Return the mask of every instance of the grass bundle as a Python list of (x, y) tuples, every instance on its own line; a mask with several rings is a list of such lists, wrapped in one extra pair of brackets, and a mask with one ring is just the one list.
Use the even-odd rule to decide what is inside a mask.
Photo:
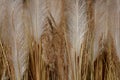
[[(99, 55), (96, 59), (94, 63), (95, 71), (95, 75), (94, 73), (95, 80), (119, 80), (120, 78), (119, 77), (119, 73), (118, 69), (120, 66), (119, 58), (117, 57), (116, 50), (114, 45), (113, 38), (110, 36), (109, 36), (107, 41), (104, 43), (103, 44), (105, 48), (102, 49), (99, 53)], [(100, 47), (103, 45), (100, 43), (99, 47)]]
[(7, 0), (1, 0), (0, 3), (0, 34), (0, 80), (120, 80), (119, 76), (120, 72), (119, 68), (120, 66), (119, 45), (119, 41), (120, 36), (119, 31), (119, 17), (120, 13), (119, 8), (120, 5), (119, 0), (11, 0), (5, 1)]

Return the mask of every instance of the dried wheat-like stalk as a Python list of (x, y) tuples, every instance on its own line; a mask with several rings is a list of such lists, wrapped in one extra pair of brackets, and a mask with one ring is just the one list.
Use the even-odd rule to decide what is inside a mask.
[(120, 0), (0, 0), (0, 80), (120, 80), (119, 76), (120, 72), (119, 68), (120, 66), (120, 56), (119, 51), (120, 35), (119, 19), (120, 13)]

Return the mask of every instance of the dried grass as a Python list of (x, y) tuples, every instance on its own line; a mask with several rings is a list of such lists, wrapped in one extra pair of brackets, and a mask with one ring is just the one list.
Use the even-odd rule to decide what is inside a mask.
[[(95, 79), (96, 80), (119, 80), (120, 79), (119, 74), (119, 70), (118, 70), (120, 66), (120, 62), (117, 56), (116, 51), (113, 40), (114, 39), (110, 36), (109, 36), (107, 41), (103, 44), (104, 46), (104, 48), (98, 53), (100, 54), (96, 59), (94, 63), (95, 71), (94, 75)], [(100, 48), (102, 44), (100, 44), (99, 46)]]
[[(113, 39), (112, 31), (108, 29), (107, 31), (108, 26), (105, 26), (106, 31), (108, 37), (104, 36), (106, 35), (105, 33), (103, 33), (104, 37), (100, 35), (99, 41), (99, 45), (98, 49), (97, 56), (94, 61), (94, 50), (95, 34), (96, 34), (95, 29), (97, 27), (95, 22), (95, 18), (94, 5), (95, 4), (94, 0), (85, 0), (87, 19), (87, 31), (84, 35), (83, 41), (80, 45), (80, 50), (78, 54), (75, 48), (70, 41), (69, 30), (70, 26), (68, 25), (67, 24), (67, 20), (64, 11), (65, 11), (65, 7), (64, 0), (61, 0), (62, 6), (63, 6), (60, 11), (61, 11), (60, 20), (59, 25), (55, 20), (57, 19), (53, 12), (52, 11), (48, 11), (47, 16), (45, 20), (45, 25), (41, 27), (43, 27), (44, 28), (40, 37), (40, 39), (36, 40), (34, 34), (35, 33), (33, 29), (34, 25), (33, 20), (34, 22), (34, 16), (31, 15), (30, 8), (32, 7), (29, 0), (23, 0), (23, 14), (22, 18), (23, 22), (23, 26), (25, 27), (25, 38), (27, 38), (28, 50), (27, 54), (29, 55), (26, 58), (29, 60), (23, 64), (28, 64), (23, 76), (17, 76), (20, 78), (16, 79), (15, 67), (11, 58), (13, 58), (12, 55), (11, 46), (9, 41), (13, 39), (8, 35), (11, 35), (9, 31), (12, 27), (8, 27), (11, 22), (7, 19), (11, 18), (9, 14), (9, 10), (8, 12), (3, 12), (6, 13), (4, 17), (4, 19), (0, 20), (0, 80), (120, 80), (119, 73), (120, 75), (120, 69), (119, 71), (120, 66), (120, 62), (119, 57), (115, 44), (115, 39)], [(46, 1), (47, 7), (50, 1)], [(37, 35), (38, 37), (38, 33), (36, 31)], [(3, 2), (1, 1), (0, 1), (1, 4)], [(3, 15), (1, 14), (0, 14), (1, 17)], [(110, 24), (109, 19), (107, 25), (109, 22)], [(5, 35), (4, 31), (6, 31)], [(72, 54), (74, 55), (76, 56), (72, 56)], [(38, 31), (40, 30), (35, 30)], [(73, 52), (71, 51), (74, 50)]]

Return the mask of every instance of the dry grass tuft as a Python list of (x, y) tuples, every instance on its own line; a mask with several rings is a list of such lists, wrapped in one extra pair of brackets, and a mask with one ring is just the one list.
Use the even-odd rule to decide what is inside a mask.
[(100, 51), (98, 52), (99, 54), (96, 59), (94, 63), (95, 74), (94, 72), (94, 74), (95, 80), (119, 80), (120, 79), (119, 74), (119, 70), (118, 70), (120, 66), (120, 62), (117, 56), (116, 51), (113, 40), (115, 40), (110, 36), (109, 36), (106, 42), (102, 44), (101, 45), (101, 41), (99, 47), (100, 48), (101, 48), (103, 44), (104, 48)]
[[(115, 15), (119, 15), (119, 5), (119, 0), (113, 0), (113, 4), (111, 6), (112, 0), (108, 0), (104, 2), (104, 0), (46, 0), (8, 0), (8, 2), (4, 0), (0, 0), (0, 30), (0, 80), (120, 80), (120, 75), (119, 77), (120, 72), (119, 68), (120, 68), (119, 52), (118, 48), (117, 43), (119, 43), (119, 36), (114, 30), (118, 29), (117, 33), (119, 33), (119, 16), (117, 20)], [(95, 42), (97, 42), (98, 50), (95, 43)], [(104, 5), (106, 10), (102, 9)], [(97, 51), (97, 54), (94, 50), (94, 47)], [(102, 7), (96, 4), (103, 5)]]

